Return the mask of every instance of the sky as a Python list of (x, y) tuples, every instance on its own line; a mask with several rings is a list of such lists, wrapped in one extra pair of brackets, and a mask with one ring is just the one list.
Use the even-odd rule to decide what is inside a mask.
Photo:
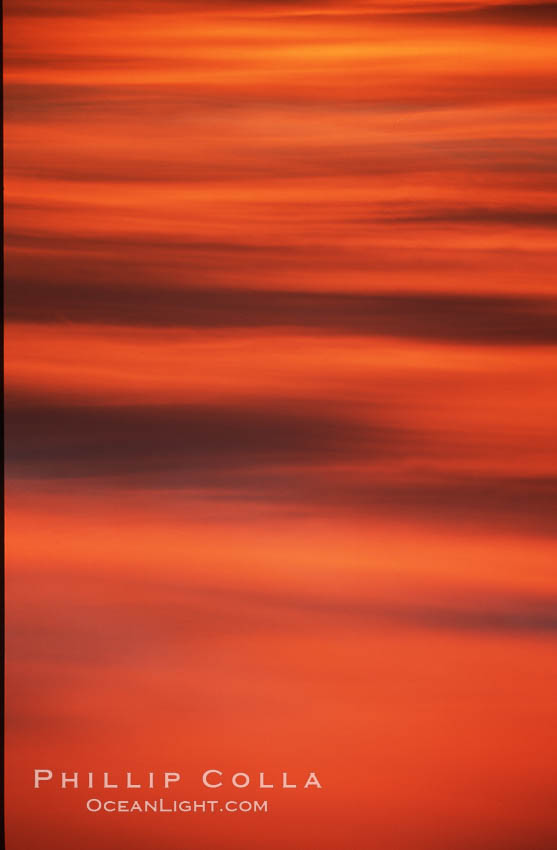
[[(6, 395), (7, 409), (7, 850), (44, 848), (202, 850), (339, 850), (550, 850), (555, 846), (557, 578), (555, 574), (557, 298), (555, 283), (557, 10), (554, 3), (411, 2), (110, 0), (7, 0), (5, 6)], [(216, 816), (91, 814), (85, 810), (87, 791), (32, 790), (32, 770), (182, 770), (188, 799), (206, 798), (198, 777), (210, 767), (298, 776), (316, 770), (324, 788), (269, 792), (270, 813)]]

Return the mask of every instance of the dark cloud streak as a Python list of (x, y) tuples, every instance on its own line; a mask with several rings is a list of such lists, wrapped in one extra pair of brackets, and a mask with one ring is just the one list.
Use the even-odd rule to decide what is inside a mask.
[[(7, 319), (14, 321), (99, 324), (104, 325), (169, 328), (288, 328), (313, 333), (329, 333), (400, 337), (463, 344), (502, 345), (551, 345), (557, 342), (557, 298), (422, 293), (364, 294), (292, 292), (218, 288), (181, 288), (140, 286), (122, 283), (117, 284), (41, 285), (26, 280), (9, 285), (6, 301)], [(260, 254), (262, 261), (266, 251), (244, 246), (246, 255)], [(241, 252), (241, 246), (228, 247), (223, 244), (221, 254)]]
[[(382, 421), (369, 422), (331, 411), (329, 405), (259, 399), (256, 403), (105, 406), (56, 403), (9, 393), (6, 418), (8, 471), (12, 479), (72, 479), (85, 483), (115, 481), (132, 488), (165, 489), (184, 493), (201, 491), (207, 496), (273, 505), (301, 506), (305, 511), (382, 520), (392, 518), (454, 526), (554, 535), (557, 531), (557, 480), (556, 476), (405, 472), (405, 461), (417, 458), (426, 463), (433, 436)], [(385, 462), (390, 470), (386, 478), (381, 466)]]
[(8, 465), (14, 477), (43, 476), (57, 478), (123, 476), (132, 481), (138, 478), (146, 486), (154, 480), (186, 486), (223, 486), (233, 488), (237, 472), (291, 463), (303, 466), (312, 462), (350, 457), (365, 443), (370, 454), (392, 453), (397, 443), (396, 434), (384, 426), (367, 427), (323, 410), (305, 408), (299, 403), (289, 406), (285, 400), (231, 405), (189, 404), (106, 406), (61, 404), (8, 395), (6, 419)]
[(408, 14), (409, 19), (413, 17), (433, 22), (461, 24), (519, 26), (557, 26), (557, 4), (553, 2), (541, 3), (533, 3), (496, 3), (489, 5), (466, 8), (459, 8), (457, 3), (451, 8), (432, 11), (424, 10), (423, 6)]
[(537, 636), (557, 637), (557, 599), (552, 596), (538, 596), (532, 593), (507, 593), (488, 588), (459, 588), (458, 595), (440, 587), (422, 588), (414, 601), (408, 601), (408, 588), (399, 588), (398, 598), (375, 597), (338, 599), (330, 596), (251, 588), (151, 583), (149, 601), (138, 600), (135, 583), (113, 580), (108, 600), (102, 583), (83, 578), (73, 579), (69, 587), (65, 578), (63, 594), (71, 593), (72, 603), (52, 618), (49, 599), (59, 579), (52, 575), (46, 588), (40, 576), (32, 576), (35, 594), (42, 594), (31, 606), (29, 621), (24, 616), (10, 633), (10, 650), (13, 656), (25, 661), (31, 645), (33, 657), (79, 664), (132, 664), (155, 646), (162, 652), (170, 652), (174, 663), (180, 663), (184, 653), (199, 650), (208, 642), (227, 640), (230, 636), (317, 631), (370, 630), (388, 627), (512, 637)]
[[(466, 527), (481, 527), (496, 531), (514, 531), (554, 536), (557, 532), (557, 477), (550, 475), (545, 476), (527, 475), (469, 474), (448, 473), (411, 480), (374, 481), (356, 486), (348, 482), (339, 482), (334, 492), (335, 508), (354, 514), (379, 517), (398, 515), (427, 523), (443, 523)], [(321, 503), (328, 501), (326, 495), (321, 495)]]

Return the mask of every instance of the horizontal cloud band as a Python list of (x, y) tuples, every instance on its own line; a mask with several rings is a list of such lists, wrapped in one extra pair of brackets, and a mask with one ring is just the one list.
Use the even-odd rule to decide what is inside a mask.
[(21, 281), (9, 288), (6, 307), (8, 319), (16, 321), (47, 322), (83, 322), (94, 324), (197, 328), (294, 328), (317, 332), (403, 337), (458, 343), (527, 345), (547, 345), (557, 343), (557, 298), (447, 294), (354, 294), (310, 292), (264, 291), (240, 289), (149, 287), (121, 283), (113, 285), (81, 284), (75, 287), (54, 284), (46, 286)]

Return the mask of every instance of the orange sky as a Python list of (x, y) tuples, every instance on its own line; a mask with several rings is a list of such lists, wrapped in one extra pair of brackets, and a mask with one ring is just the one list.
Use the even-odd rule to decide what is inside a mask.
[[(556, 18), (554, 4), (304, 2), (234, 2), (11, 0), (5, 5), (7, 514), (8, 850), (44, 848), (202, 850), (339, 850), (550, 850), (557, 842), (554, 813), (557, 584), (555, 577), (557, 298), (555, 290)], [(199, 774), (214, 765), (225, 770), (319, 772), (323, 791), (271, 792), (269, 814), (240, 816), (94, 815), (85, 811), (86, 791), (32, 790), (32, 770), (181, 770), (188, 779), (182, 796), (204, 799)]]

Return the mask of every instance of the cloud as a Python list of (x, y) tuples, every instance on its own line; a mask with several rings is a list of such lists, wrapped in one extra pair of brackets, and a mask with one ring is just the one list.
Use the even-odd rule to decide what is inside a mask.
[[(461, 587), (449, 591), (440, 587), (422, 588), (413, 600), (404, 586), (391, 598), (371, 595), (356, 599), (283, 590), (264, 590), (253, 587), (209, 586), (188, 583), (142, 582), (140, 588), (134, 580), (113, 578), (108, 599), (104, 582), (77, 575), (53, 592), (60, 579), (49, 573), (47, 587), (41, 575), (27, 577), (27, 605), (13, 624), (10, 633), (10, 656), (13, 661), (24, 661), (29, 655), (40, 662), (112, 666), (129, 665), (163, 654), (167, 663), (182, 663), (183, 657), (209, 643), (243, 638), (247, 635), (286, 635), (310, 628), (315, 634), (357, 629), (423, 629), (432, 631), (507, 636), (542, 635), (557, 636), (557, 600), (554, 596), (517, 591), (512, 593), (490, 588)], [(56, 618), (52, 617), (52, 604), (57, 604)], [(57, 603), (61, 597), (66, 602), (61, 609)]]
[[(557, 299), (550, 297), (526, 297), (432, 293), (391, 293), (357, 294), (314, 292), (297, 292), (239, 289), (156, 287), (127, 284), (81, 283), (73, 287), (54, 283), (47, 285), (22, 280), (7, 287), (6, 313), (8, 320), (34, 322), (84, 322), (89, 324), (145, 326), (165, 328), (280, 328), (329, 333), (410, 338), (461, 344), (502, 345), (549, 345), (557, 342)], [(221, 249), (225, 254), (229, 249), (224, 244)]]
[[(70, 0), (7, 0), (5, 8), (7, 17), (39, 17), (56, 18), (60, 17), (103, 18), (108, 17), (176, 14), (213, 15), (221, 14), (234, 16), (275, 14), (317, 10), (338, 9), (338, 4), (331, 0), (238, 0), (215, 0), (209, 6), (201, 0), (159, 0), (155, 3), (150, 0), (84, 0), (78, 4)], [(359, 7), (361, 0), (355, 0), (355, 9)]]
[(476, 474), (440, 474), (396, 480), (396, 474), (388, 481), (371, 478), (366, 482), (355, 485), (348, 480), (337, 480), (334, 487), (324, 490), (315, 487), (312, 495), (307, 495), (308, 502), (320, 503), (323, 507), (328, 504), (336, 511), (348, 512), (352, 515), (367, 516), (376, 518), (395, 517), (436, 525), (445, 524), (476, 528), (486, 528), (495, 533), (509, 530), (555, 536), (557, 509), (557, 477), (550, 475), (504, 476), (485, 472)]
[(315, 15), (334, 12), (336, 17), (347, 17), (396, 18), (408, 22), (417, 17), (437, 21), (529, 25), (544, 25), (557, 23), (557, 4), (551, 2), (515, 3), (496, 3), (475, 7), (458, 1), (446, 4), (441, 8), (435, 2), (407, 3), (382, 5), (363, 0), (354, 0), (349, 4), (333, 0), (241, 0), (234, 2), (227, 0), (217, 0), (209, 8), (200, 0), (161, 0), (155, 4), (146, 0), (94, 0), (76, 4), (70, 0), (9, 0), (6, 4), (7, 17), (89, 17), (100, 18), (108, 16), (180, 13), (189, 14), (193, 13), (234, 15), (279, 13), (299, 15), (307, 11)]
[(538, 227), (555, 228), (557, 224), (557, 209), (553, 208), (541, 209), (471, 207), (463, 206), (459, 208), (434, 208), (413, 213), (395, 215), (389, 220), (400, 223), (426, 223), (445, 224), (509, 225), (521, 227)]
[(143, 487), (161, 478), (168, 485), (238, 487), (237, 473), (279, 465), (297, 464), (303, 467), (309, 463), (352, 458), (364, 444), (368, 455), (380, 456), (394, 452), (401, 438), (397, 432), (382, 425), (365, 426), (325, 409), (289, 404), (287, 400), (225, 405), (208, 404), (103, 406), (56, 403), (18, 396), (8, 400), (6, 417), (7, 455), (11, 475), (17, 477), (126, 477), (132, 481), (138, 479)]
[(423, 5), (417, 9), (416, 16), (441, 22), (467, 23), (483, 25), (528, 26), (552, 26), (557, 25), (557, 4), (552, 2), (542, 3), (532, 2), (534, 3), (494, 3), (486, 6), (464, 8), (454, 3), (452, 8), (446, 8), (442, 10), (428, 11)]
[[(271, 509), (287, 505), (310, 514), (378, 520), (393, 519), (434, 525), (554, 535), (557, 510), (557, 477), (550, 475), (504, 475), (485, 469), (481, 472), (438, 472), (429, 448), (434, 438), (430, 434), (392, 424), (379, 417), (371, 421), (358, 418), (358, 407), (332, 411), (326, 402), (306, 403), (282, 398), (250, 400), (228, 404), (97, 405), (43, 400), (16, 394), (8, 396), (6, 419), (8, 473), (12, 479), (67, 479), (104, 485), (174, 490), (201, 495), (266, 504)], [(413, 471), (414, 462), (419, 462), (422, 472)]]

